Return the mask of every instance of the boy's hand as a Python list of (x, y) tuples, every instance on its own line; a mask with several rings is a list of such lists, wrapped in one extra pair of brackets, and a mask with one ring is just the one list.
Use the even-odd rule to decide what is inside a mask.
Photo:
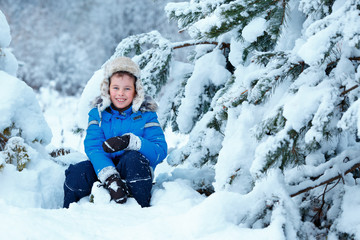
[(130, 135), (124, 135), (122, 136), (118, 136), (110, 138), (103, 142), (102, 146), (105, 152), (110, 153), (116, 152), (122, 150), (123, 150), (128, 147), (130, 140)]
[(140, 138), (132, 133), (126, 133), (122, 136), (128, 136), (130, 137), (128, 146), (123, 150), (130, 150), (139, 151), (141, 148), (142, 142)]

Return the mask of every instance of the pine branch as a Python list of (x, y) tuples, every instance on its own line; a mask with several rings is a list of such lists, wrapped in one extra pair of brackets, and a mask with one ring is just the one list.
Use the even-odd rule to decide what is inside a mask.
[(349, 58), (349, 60), (354, 61), (360, 61), (360, 57), (353, 57)]
[[(287, 4), (286, 0), (276, 0), (273, 2), (281, 2), (282, 10), (281, 25), (284, 23), (286, 12), (286, 4)], [(269, 16), (271, 11), (268, 13), (268, 17)]]
[[(349, 168), (342, 174), (338, 174), (338, 175), (322, 181), (320, 183), (316, 184), (316, 183), (312, 186), (310, 186), (306, 188), (300, 190), (290, 195), (292, 197), (294, 197), (301, 194), (306, 192), (323, 185), (326, 184), (328, 184), (338, 179), (344, 178), (343, 177), (343, 175), (345, 175), (359, 168), (360, 168), (360, 163), (358, 162), (354, 164)], [(316, 179), (321, 177), (320, 176), (323, 176), (323, 174), (321, 175), (317, 177), (316, 178)]]
[(190, 41), (192, 42), (185, 42), (175, 43), (172, 48), (173, 49), (178, 49), (182, 48), (187, 47), (198, 45), (204, 45), (208, 44), (213, 45), (220, 45), (220, 48), (221, 50), (227, 48), (229, 49), (231, 44), (223, 42), (221, 43), (215, 41), (211, 42), (206, 41), (196, 42)]
[(339, 95), (342, 96), (343, 96), (349, 92), (357, 88), (358, 87), (360, 86), (358, 85), (356, 85), (347, 90), (345, 90)]

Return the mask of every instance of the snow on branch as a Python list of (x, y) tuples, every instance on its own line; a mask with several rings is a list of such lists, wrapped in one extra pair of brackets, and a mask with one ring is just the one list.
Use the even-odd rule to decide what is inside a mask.
[[(350, 161), (347, 156), (343, 161), (343, 163), (337, 163), (334, 161), (332, 161), (333, 165), (327, 166), (324, 172), (319, 175), (315, 177), (310, 178), (316, 180), (311, 180), (303, 181), (299, 184), (294, 186), (289, 186), (290, 197), (294, 197), (301, 194), (323, 185), (330, 183), (338, 179), (341, 179), (345, 175), (352, 172), (360, 167), (360, 157)], [(324, 164), (328, 165), (328, 162)]]

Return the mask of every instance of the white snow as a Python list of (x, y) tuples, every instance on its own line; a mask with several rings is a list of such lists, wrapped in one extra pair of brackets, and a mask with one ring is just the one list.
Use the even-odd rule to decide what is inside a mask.
[(359, 227), (360, 223), (360, 220), (357, 213), (360, 211), (360, 189), (358, 185), (354, 185), (356, 186), (346, 186), (345, 189), (345, 193), (343, 201), (341, 205), (341, 208), (343, 211), (340, 218), (337, 220), (339, 229), (345, 232), (348, 232), (355, 235), (357, 239), (360, 238), (360, 231)]
[(4, 48), (9, 46), (11, 40), (10, 29), (10, 28), (4, 15), (0, 10), (0, 48)]
[(11, 75), (16, 76), (16, 73), (18, 68), (18, 64), (16, 59), (9, 48), (9, 45), (11, 41), (10, 28), (4, 15), (0, 9), (0, 70), (4, 71)]
[(78, 104), (76, 104), (76, 110), (75, 121), (78, 127), (85, 129), (87, 128), (88, 120), (88, 112), (92, 109), (91, 104), (94, 99), (99, 96), (100, 96), (100, 86), (103, 79), (104, 73), (103, 75), (103, 70), (102, 68), (97, 71), (94, 74), (88, 82), (85, 87), (83, 91), (80, 99)]
[[(298, 92), (287, 101), (285, 99), (284, 111), (283, 115), (287, 120), (287, 125), (297, 131), (299, 131), (302, 126), (311, 118), (314, 113), (318, 108), (320, 104), (323, 94), (313, 94), (319, 91), (320, 85), (319, 87), (315, 87), (301, 86)], [(326, 89), (322, 89), (325, 95), (327, 93)], [(302, 104), (299, 106), (299, 102)]]
[(22, 129), (21, 136), (28, 142), (32, 142), (35, 140), (46, 144), (50, 143), (52, 135), (49, 127), (44, 118), (38, 102), (35, 95), (34, 91), (22, 81), (10, 75), (3, 71), (0, 71), (0, 94), (2, 103), (0, 106), (0, 131), (2, 131), (6, 128), (14, 126), (14, 129)]
[[(220, 152), (217, 166), (216, 167), (216, 176), (214, 185), (216, 191), (223, 189), (225, 185), (233, 191), (239, 192), (245, 194), (251, 190), (251, 186), (249, 186), (252, 181), (250, 176), (249, 169), (252, 162), (244, 161), (236, 161), (236, 159), (247, 159), (253, 155), (255, 151), (253, 146), (254, 140), (250, 131), (249, 128), (257, 118), (256, 114), (250, 106), (245, 106), (240, 113), (233, 111), (229, 111), (229, 117), (226, 130), (225, 131), (225, 138), (223, 142), (223, 147)], [(228, 181), (228, 176), (233, 172), (237, 172), (237, 176), (234, 178), (232, 186), (227, 185)], [(243, 141), (243, 139), (247, 139), (247, 141)], [(242, 149), (248, 149), (245, 151)]]
[(351, 24), (359, 21), (360, 17), (356, 11), (349, 11), (349, 9), (354, 8), (351, 1), (347, 1), (342, 4), (343, 0), (336, 1), (334, 12), (328, 16), (311, 24), (306, 30), (304, 36), (308, 37), (305, 43), (300, 47), (297, 53), (307, 64), (316, 64), (321, 62), (327, 50), (335, 40), (338, 34), (343, 35), (345, 40), (344, 45), (345, 46), (337, 45), (333, 47), (338, 51), (343, 51), (343, 47), (346, 53), (346, 45), (354, 46), (359, 40), (358, 31), (359, 33), (360, 28), (359, 24)]
[(180, 131), (186, 133), (190, 131), (193, 126), (193, 120), (195, 116), (196, 112), (196, 108), (200, 103), (199, 94), (203, 92), (205, 87), (209, 86), (211, 84), (218, 86), (225, 83), (230, 76), (230, 72), (225, 69), (225, 58), (220, 50), (215, 50), (210, 53), (206, 54), (200, 58), (194, 66), (194, 70), (192, 76), (188, 79), (187, 84), (185, 88), (185, 96), (182, 100), (179, 110), (177, 121), (178, 122)]
[(263, 18), (255, 17), (250, 23), (244, 27), (242, 31), (242, 35), (246, 41), (251, 42), (252, 42), (256, 41), (257, 37), (262, 36), (265, 31), (267, 27), (267, 23), (265, 19)]

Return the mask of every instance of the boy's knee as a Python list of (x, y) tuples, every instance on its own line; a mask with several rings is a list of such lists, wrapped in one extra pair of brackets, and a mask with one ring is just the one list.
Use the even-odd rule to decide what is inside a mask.
[(125, 153), (123, 157), (122, 157), (126, 164), (127, 168), (148, 168), (149, 166), (149, 160), (143, 155), (140, 152), (136, 151), (127, 151), (129, 152)]
[(65, 178), (64, 189), (69, 191), (76, 192), (86, 192), (91, 191), (92, 186), (95, 181), (97, 180), (96, 175), (93, 169), (92, 165), (90, 161), (85, 161), (75, 164), (76, 165), (71, 164), (65, 172)]

